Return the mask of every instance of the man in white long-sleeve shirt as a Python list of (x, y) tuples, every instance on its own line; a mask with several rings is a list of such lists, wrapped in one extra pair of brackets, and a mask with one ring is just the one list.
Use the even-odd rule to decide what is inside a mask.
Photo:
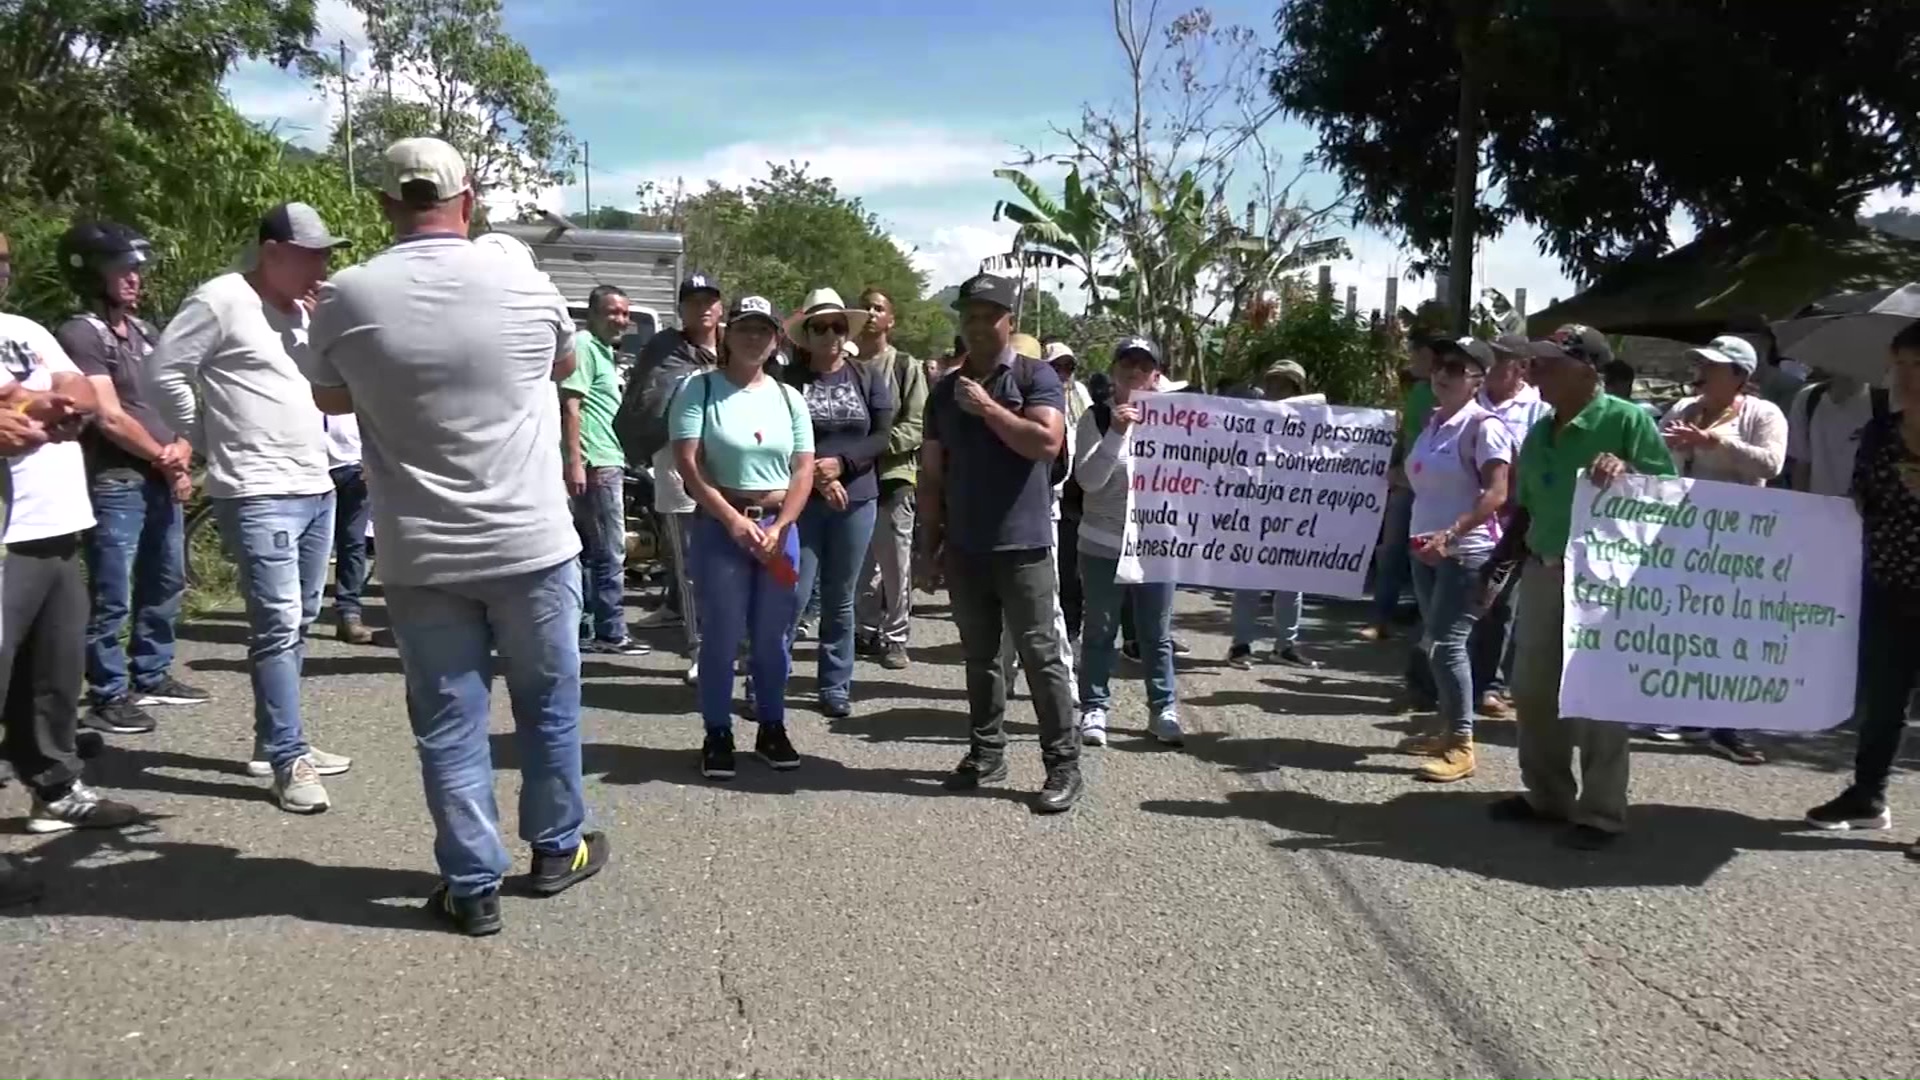
[(294, 357), (308, 348), (308, 299), (326, 275), (330, 253), (347, 242), (330, 234), (316, 211), (304, 204), (288, 202), (266, 213), (244, 261), (245, 269), (211, 279), (190, 295), (162, 336), (142, 375), (145, 392), (171, 430), (185, 434), (207, 462), (206, 485), (226, 547), (234, 554), (250, 623), (249, 667), (254, 698), (255, 747), (248, 771), (271, 776), (275, 802), (290, 813), (315, 813), (331, 805), (320, 777), (347, 772), (351, 759), (315, 749), (307, 743), (301, 721), (300, 684), (305, 632), (318, 616), (333, 531), (335, 500), (323, 421)]

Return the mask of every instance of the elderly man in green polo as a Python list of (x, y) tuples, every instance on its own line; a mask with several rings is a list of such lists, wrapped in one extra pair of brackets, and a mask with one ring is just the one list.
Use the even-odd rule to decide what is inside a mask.
[[(1536, 385), (1554, 413), (1534, 425), (1524, 442), (1517, 467), (1520, 513), (1484, 572), (1490, 588), (1505, 569), (1524, 559), (1515, 634), (1517, 645), (1512, 691), (1519, 722), (1519, 758), (1525, 792), (1497, 800), (1489, 810), (1499, 820), (1568, 825), (1559, 842), (1586, 851), (1609, 846), (1624, 828), (1629, 776), (1628, 727), (1559, 715), (1562, 668), (1563, 566), (1581, 469), (1593, 485), (1604, 488), (1626, 472), (1673, 476), (1674, 465), (1653, 420), (1634, 404), (1603, 393), (1601, 371), (1614, 357), (1603, 335), (1587, 326), (1569, 325), (1531, 346)], [(1580, 775), (1573, 770), (1574, 750), (1579, 749)]]

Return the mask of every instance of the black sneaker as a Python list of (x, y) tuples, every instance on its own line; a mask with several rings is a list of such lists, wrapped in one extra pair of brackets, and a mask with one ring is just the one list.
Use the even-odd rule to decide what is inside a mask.
[(128, 697), (122, 697), (110, 701), (97, 703), (90, 707), (80, 721), (82, 726), (100, 732), (112, 734), (141, 734), (153, 732), (157, 726), (155, 720)]
[(589, 642), (583, 651), (603, 655), (614, 655), (634, 657), (648, 655), (652, 651), (651, 647), (630, 638), (624, 638), (614, 641), (608, 641), (596, 639)]
[(877, 636), (858, 635), (855, 644), (856, 655), (876, 659), (883, 655), (885, 647)]
[(800, 766), (801, 758), (793, 746), (784, 727), (761, 726), (755, 740), (755, 754), (769, 766), (777, 770), (793, 770)]
[(1273, 655), (1273, 662), (1297, 668), (1313, 670), (1319, 668), (1319, 663), (1304, 655), (1296, 645), (1287, 645), (1277, 650)]
[(6, 856), (0, 856), (0, 908), (33, 902), (44, 893), (44, 885), (40, 879)]
[(169, 675), (148, 688), (136, 690), (133, 696), (133, 704), (143, 707), (158, 706), (180, 706), (204, 704), (212, 701), (212, 695), (206, 691), (182, 682)]
[(1122, 656), (1129, 661), (1136, 663), (1141, 662), (1141, 653), (1139, 643), (1135, 641), (1124, 641), (1120, 650)]
[(610, 844), (602, 832), (584, 832), (574, 851), (557, 854), (533, 852), (530, 888), (538, 896), (553, 896), (597, 874), (605, 865), (610, 855)]
[[(1173, 654), (1177, 657), (1184, 657), (1190, 655), (1192, 651), (1190, 646), (1182, 640), (1176, 638), (1171, 640), (1171, 646)], [(1133, 658), (1137, 660), (1138, 647), (1136, 643), (1135, 650), (1136, 654)]]
[(1008, 768), (1003, 754), (985, 755), (970, 751), (954, 771), (944, 782), (943, 786), (949, 791), (969, 791), (990, 784), (1004, 781), (1008, 775)]
[(1814, 828), (1828, 831), (1851, 830), (1877, 830), (1890, 828), (1892, 823), (1890, 811), (1882, 801), (1868, 799), (1848, 790), (1838, 797), (1807, 812), (1804, 820)]
[(1766, 756), (1738, 730), (1715, 730), (1708, 737), (1706, 745), (1709, 750), (1735, 763), (1745, 765), (1760, 765), (1766, 762)]
[(820, 710), (823, 716), (831, 720), (846, 719), (852, 715), (852, 706), (848, 697), (840, 695), (823, 696), (820, 701)]
[(1253, 668), (1253, 653), (1250, 645), (1231, 645), (1226, 661), (1229, 666), (1237, 670), (1248, 671)]
[(425, 905), (430, 914), (456, 931), (467, 936), (478, 937), (497, 933), (503, 928), (497, 892), (490, 892), (468, 897), (454, 897), (444, 883), (435, 889)]
[(1037, 812), (1050, 814), (1064, 812), (1071, 809), (1082, 795), (1084, 788), (1084, 780), (1077, 763), (1048, 766), (1045, 784), (1034, 798), (1033, 806)]
[(731, 780), (736, 774), (734, 748), (732, 736), (709, 734), (703, 745), (701, 770), (706, 779)]
[(910, 658), (905, 645), (898, 643), (889, 643), (885, 647), (880, 657), (880, 664), (884, 669), (894, 671), (906, 670), (910, 665)]

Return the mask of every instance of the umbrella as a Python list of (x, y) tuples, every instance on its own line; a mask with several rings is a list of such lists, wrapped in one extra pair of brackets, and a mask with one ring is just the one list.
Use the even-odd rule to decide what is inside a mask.
[(1920, 317), (1920, 284), (1909, 284), (1898, 288), (1835, 295), (1814, 303), (1792, 319), (1772, 324), (1778, 353), (1826, 373), (1848, 375), (1876, 384), (1885, 373), (1888, 344), (1894, 336)]

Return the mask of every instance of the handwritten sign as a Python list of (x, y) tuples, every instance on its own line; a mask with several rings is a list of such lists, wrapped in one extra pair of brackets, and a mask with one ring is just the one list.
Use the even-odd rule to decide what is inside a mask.
[(1297, 402), (1265, 402), (1188, 394), (1141, 394), (1142, 419), (1132, 431), (1133, 507), (1117, 575), (1120, 582), (1164, 581), (1231, 589), (1278, 589), (1350, 597), (1363, 596), (1365, 575), (1379, 533), (1396, 426), (1386, 411)]
[(1568, 715), (1625, 723), (1683, 723), (1689, 726), (1787, 731), (1828, 729), (1848, 718), (1854, 702), (1861, 571), (1861, 525), (1854, 507), (1846, 500), (1783, 490), (1677, 478), (1627, 476), (1603, 491), (1583, 482), (1576, 497), (1565, 571), (1562, 711)]

